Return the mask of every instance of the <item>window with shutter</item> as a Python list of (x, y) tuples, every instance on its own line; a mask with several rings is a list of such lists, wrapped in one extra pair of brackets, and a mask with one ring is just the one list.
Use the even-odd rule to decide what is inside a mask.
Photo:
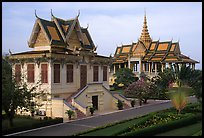
[(27, 82), (32, 83), (34, 83), (34, 64), (28, 64), (27, 67)]
[(21, 78), (21, 66), (22, 65), (19, 64), (15, 65), (15, 80), (16, 82), (20, 82)]
[(93, 71), (93, 79), (94, 83), (96, 81), (98, 81), (98, 66), (94, 66)]
[(103, 66), (103, 81), (107, 81), (107, 66)]
[(41, 82), (44, 83), (48, 83), (48, 65), (46, 64), (41, 64)]
[(69, 83), (73, 82), (73, 65), (67, 65), (67, 83)]
[(54, 64), (54, 83), (60, 83), (60, 64)]

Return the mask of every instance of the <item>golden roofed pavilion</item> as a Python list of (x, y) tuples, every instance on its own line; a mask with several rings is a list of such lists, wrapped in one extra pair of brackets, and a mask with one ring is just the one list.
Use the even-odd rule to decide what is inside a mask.
[[(161, 41), (157, 40), (157, 41), (152, 40), (148, 31), (148, 30), (146, 14), (145, 12), (144, 19), (144, 20), (142, 32), (140, 37), (136, 43), (132, 42), (132, 44), (126, 45), (117, 46), (113, 59), (112, 69), (113, 68), (112, 74), (116, 72), (119, 68), (124, 68), (128, 67), (128, 68), (132, 69), (136, 76), (139, 77), (140, 73), (143, 72), (147, 75), (151, 77), (157, 75), (159, 71), (163, 71), (168, 65), (175, 64), (181, 65), (182, 64), (189, 64), (194, 70), (195, 68), (195, 64), (199, 62), (181, 53), (180, 48), (179, 42), (165, 41)], [(110, 80), (114, 80), (112, 77)]]

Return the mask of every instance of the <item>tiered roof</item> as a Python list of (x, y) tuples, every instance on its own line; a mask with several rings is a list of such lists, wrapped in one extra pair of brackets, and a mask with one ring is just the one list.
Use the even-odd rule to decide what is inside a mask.
[(76, 33), (79, 40), (82, 48), (87, 49), (93, 50), (95, 47), (95, 46), (87, 29), (87, 28), (81, 28), (78, 20), (78, 16), (75, 18), (67, 20), (65, 20), (55, 17), (52, 13), (52, 17), (51, 21), (46, 20), (42, 19), (37, 16), (35, 17), (37, 17), (31, 36), (29, 41), (28, 42), (29, 47), (34, 48), (37, 42), (37, 37), (43, 36), (43, 33), (45, 37), (40, 38), (43, 40), (44, 39), (45, 44), (43, 45), (48, 46), (46, 45), (55, 46), (63, 46), (69, 48), (69, 43), (70, 37), (72, 32), (76, 30)]
[[(167, 42), (152, 41), (148, 49), (145, 50), (145, 54), (143, 58), (142, 59), (143, 62), (159, 62), (164, 63), (168, 62), (187, 63), (199, 63), (199, 62), (194, 60), (183, 54), (182, 55), (180, 50), (179, 43), (180, 42), (165, 41)], [(132, 43), (131, 45), (122, 45), (121, 47), (117, 47), (115, 53), (114, 58), (114, 62), (112, 63), (122, 63), (127, 62), (128, 58), (128, 56), (133, 56), (135, 49), (136, 51), (137, 45), (140, 42), (136, 43)]]

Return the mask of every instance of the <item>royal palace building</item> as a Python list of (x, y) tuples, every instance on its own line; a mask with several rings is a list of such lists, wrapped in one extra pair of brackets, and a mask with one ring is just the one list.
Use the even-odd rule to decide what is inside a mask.
[(152, 40), (148, 31), (146, 15), (146, 13), (144, 17), (144, 22), (142, 32), (140, 37), (136, 43), (132, 42), (134, 43), (127, 45), (122, 45), (117, 47), (113, 58), (112, 69), (112, 71), (110, 75), (110, 85), (114, 84), (114, 79), (113, 74), (120, 68), (127, 68), (132, 69), (132, 70), (135, 75), (138, 79), (141, 73), (142, 72), (143, 72), (150, 77), (157, 75), (159, 71), (162, 71), (173, 64), (179, 64), (177, 65), (187, 64), (192, 67), (191, 68), (195, 69), (195, 64), (199, 62), (190, 58), (187, 56), (181, 53), (180, 48), (179, 42), (167, 41), (162, 41), (158, 40), (156, 41)]
[(51, 117), (61, 117), (65, 118), (69, 117), (65, 114), (66, 110), (73, 110), (75, 113), (75, 118), (90, 115), (89, 107), (93, 107), (97, 110), (94, 112), (103, 112), (117, 109), (116, 101), (119, 99), (109, 91), (109, 68), (111, 64), (111, 60), (110, 57), (101, 56), (96, 53), (96, 46), (95, 46), (87, 28), (80, 27), (79, 15), (72, 19), (66, 20), (55, 17), (51, 11), (51, 21), (40, 18), (36, 15), (36, 19), (28, 44), (29, 48), (33, 49), (30, 51), (11, 54), (9, 58), (10, 62), (12, 63), (13, 73), (16, 77), (16, 81), (25, 81), (30, 85), (34, 85), (40, 81), (41, 85), (36, 89), (45, 91), (48, 95), (41, 98), (41, 102), (42, 106), (38, 107), (41, 114)]

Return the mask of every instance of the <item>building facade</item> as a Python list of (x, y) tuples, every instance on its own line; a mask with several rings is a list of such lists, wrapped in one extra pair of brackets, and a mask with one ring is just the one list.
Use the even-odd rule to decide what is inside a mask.
[(140, 76), (141, 72), (143, 72), (150, 77), (156, 76), (157, 75), (159, 71), (163, 71), (166, 68), (173, 64), (179, 64), (177, 65), (187, 64), (193, 68), (194, 70), (195, 68), (195, 64), (199, 62), (192, 59), (185, 55), (181, 53), (180, 48), (179, 42), (166, 41), (162, 41), (162, 43), (160, 40), (154, 41), (151, 38), (148, 31), (146, 15), (146, 13), (144, 17), (144, 22), (142, 32), (140, 37), (136, 43), (132, 42), (134, 43), (127, 45), (122, 45), (117, 47), (113, 58), (113, 62), (109, 81), (111, 86), (114, 82), (114, 79), (113, 74), (120, 68), (127, 68), (132, 69), (136, 77)]
[(40, 113), (50, 117), (67, 117), (66, 110), (74, 110), (76, 119), (80, 115), (89, 115), (89, 107), (95, 107), (96, 112), (100, 112), (117, 109), (116, 101), (119, 99), (109, 92), (109, 68), (111, 64), (111, 58), (99, 55), (96, 52), (96, 48), (88, 31), (88, 27), (86, 28), (81, 27), (78, 19), (79, 15), (72, 19), (64, 20), (56, 17), (51, 13), (52, 17), (50, 21), (39, 18), (36, 14), (36, 19), (30, 38), (27, 45), (34, 50), (12, 54), (10, 55), (9, 59), (12, 64), (13, 71), (16, 81), (26, 81), (28, 85), (34, 85), (38, 82), (42, 83), (37, 90), (42, 90), (49, 95), (40, 98), (42, 106), (39, 107)]

